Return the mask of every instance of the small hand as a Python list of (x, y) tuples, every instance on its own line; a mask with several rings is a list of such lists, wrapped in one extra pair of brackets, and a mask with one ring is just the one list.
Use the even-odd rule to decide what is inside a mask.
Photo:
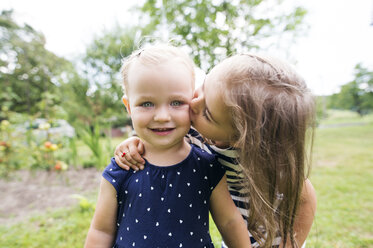
[(127, 139), (118, 145), (115, 150), (114, 154), (116, 163), (122, 168), (126, 170), (130, 168), (137, 171), (140, 169), (144, 169), (145, 160), (140, 156), (144, 154), (144, 152), (145, 152), (143, 143), (142, 142), (138, 137), (132, 137)]

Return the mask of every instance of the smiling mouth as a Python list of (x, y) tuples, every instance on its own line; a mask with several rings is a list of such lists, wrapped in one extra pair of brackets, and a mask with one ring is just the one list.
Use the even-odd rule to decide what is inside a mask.
[(166, 135), (172, 132), (175, 128), (150, 128), (150, 130), (159, 135)]

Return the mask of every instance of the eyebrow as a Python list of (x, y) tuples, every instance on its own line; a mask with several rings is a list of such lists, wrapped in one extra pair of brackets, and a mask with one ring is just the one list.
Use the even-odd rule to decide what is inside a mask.
[[(206, 112), (211, 120), (217, 124), (219, 124), (213, 116), (212, 116), (210, 111), (207, 106), (206, 101), (206, 96), (205, 98), (205, 106)], [(205, 80), (202, 86), (202, 90), (204, 93), (204, 86)]]

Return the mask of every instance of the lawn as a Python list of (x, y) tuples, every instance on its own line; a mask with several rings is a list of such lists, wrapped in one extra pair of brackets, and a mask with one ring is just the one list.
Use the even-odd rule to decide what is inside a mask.
[[(318, 201), (317, 212), (315, 221), (308, 239), (308, 247), (373, 247), (373, 128), (373, 122), (367, 117), (355, 120), (360, 117), (350, 118), (342, 115), (341, 118), (349, 121), (349, 123), (359, 122), (365, 125), (357, 126), (347, 126), (317, 129), (314, 147), (313, 169), (311, 175), (311, 180), (316, 190)], [(335, 124), (332, 119), (328, 122)]]
[[(311, 174), (311, 180), (317, 192), (318, 204), (316, 218), (307, 242), (307, 247), (373, 247), (373, 136), (373, 127), (372, 116), (362, 118), (350, 113), (339, 113), (335, 112), (340, 120), (335, 120), (332, 114), (323, 124), (334, 124), (331, 126), (317, 129), (314, 147), (313, 166)], [(56, 209), (14, 225), (10, 228), (0, 224), (0, 247), (82, 247), (93, 212), (93, 207), (97, 196), (91, 195), (86, 201), (82, 201), (80, 205), (67, 209)], [(219, 242), (220, 236), (212, 224), (211, 231), (216, 247), (220, 247)], [(334, 126), (339, 123), (360, 123), (364, 125), (340, 126)]]

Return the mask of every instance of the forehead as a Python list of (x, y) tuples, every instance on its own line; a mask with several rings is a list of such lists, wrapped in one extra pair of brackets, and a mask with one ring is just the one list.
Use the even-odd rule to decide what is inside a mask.
[(147, 79), (152, 80), (152, 78), (162, 78), (164, 82), (168, 82), (181, 83), (186, 81), (186, 78), (193, 88), (194, 86), (194, 82), (192, 73), (186, 65), (180, 61), (174, 60), (167, 61), (156, 64), (145, 64), (140, 61), (134, 61), (129, 70), (128, 77), (128, 83), (131, 84), (138, 83), (138, 79)]
[(192, 95), (193, 90), (193, 82), (192, 75), (188, 69), (181, 63), (174, 63), (168, 62), (157, 65), (144, 65), (140, 63), (136, 63), (133, 67), (131, 66), (128, 77), (128, 84), (127, 93), (130, 97), (135, 93), (136, 95), (143, 94), (151, 95), (156, 96), (168, 92), (176, 94), (185, 94)]

